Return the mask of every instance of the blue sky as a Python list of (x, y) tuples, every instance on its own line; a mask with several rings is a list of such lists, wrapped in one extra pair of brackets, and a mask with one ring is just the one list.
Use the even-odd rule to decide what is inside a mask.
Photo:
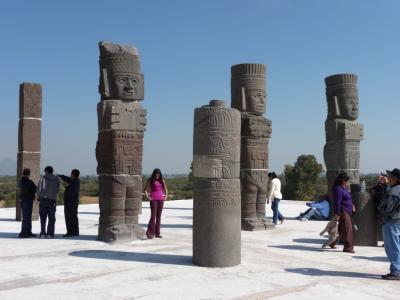
[(193, 108), (207, 104), (210, 99), (224, 99), (230, 104), (230, 67), (234, 64), (246, 62), (267, 64), (267, 117), (273, 121), (273, 134), (270, 143), (270, 169), (281, 172), (286, 163), (293, 164), (299, 154), (313, 154), (323, 164), (323, 146), (325, 142), (324, 123), (327, 113), (324, 78), (335, 73), (356, 73), (359, 77), (360, 116), (358, 121), (364, 124), (365, 139), (361, 144), (361, 172), (375, 172), (400, 166), (398, 155), (400, 143), (398, 138), (400, 98), (400, 1), (394, 1), (265, 0), (141, 1), (15, 1), (0, 2), (0, 83), (2, 90), (0, 97), (0, 159), (17, 157), (18, 91), (20, 82), (37, 82), (43, 85), (42, 165), (52, 164), (61, 173), (77, 167), (85, 174), (95, 174), (96, 162), (94, 152), (97, 136), (96, 105), (100, 98), (97, 89), (99, 73), (98, 66), (98, 42), (103, 40), (136, 46), (141, 54), (143, 72), (145, 76), (145, 100), (141, 103), (148, 111), (148, 123), (144, 147), (144, 174), (159, 166), (165, 173), (187, 173), (192, 157)]

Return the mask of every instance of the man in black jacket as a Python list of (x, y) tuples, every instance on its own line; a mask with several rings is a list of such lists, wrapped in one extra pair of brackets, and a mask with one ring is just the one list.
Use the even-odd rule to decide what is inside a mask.
[(21, 202), (22, 213), (23, 219), (22, 217), (21, 231), (18, 238), (27, 238), (37, 236), (32, 233), (32, 215), (33, 203), (35, 196), (36, 190), (36, 186), (33, 181), (29, 179), (30, 175), (30, 169), (26, 168), (23, 171), (23, 175), (20, 181), (19, 186), (19, 198)]
[(72, 169), (70, 177), (62, 175), (58, 175), (63, 182), (65, 187), (64, 196), (64, 210), (67, 233), (62, 236), (65, 237), (79, 236), (78, 210), (79, 201), (80, 181), (79, 179), (80, 171), (76, 169)]

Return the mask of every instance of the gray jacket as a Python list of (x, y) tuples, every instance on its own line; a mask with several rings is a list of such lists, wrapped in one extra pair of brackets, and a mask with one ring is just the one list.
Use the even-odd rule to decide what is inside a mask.
[(387, 187), (384, 197), (378, 205), (378, 209), (380, 213), (383, 217), (386, 224), (387, 222), (394, 223), (400, 223), (400, 184), (391, 187)]
[(52, 174), (46, 174), (40, 178), (37, 188), (38, 190), (37, 192), (39, 196), (39, 200), (41, 198), (46, 198), (55, 200), (57, 199), (57, 195), (59, 190), (60, 182), (58, 177)]

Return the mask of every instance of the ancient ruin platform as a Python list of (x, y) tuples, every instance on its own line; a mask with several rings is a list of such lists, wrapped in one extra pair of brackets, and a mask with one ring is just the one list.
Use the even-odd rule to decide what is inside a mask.
[[(62, 206), (57, 207), (56, 238), (51, 240), (31, 239), (16, 239), (21, 223), (14, 221), (15, 209), (0, 209), (0, 299), (86, 299), (258, 299), (397, 299), (400, 292), (399, 282), (380, 280), (379, 276), (388, 272), (389, 265), (382, 247), (355, 247), (356, 254), (343, 253), (340, 248), (333, 250), (321, 250), (320, 246), (324, 240), (318, 234), (327, 222), (313, 221), (301, 222), (293, 219), (307, 207), (302, 202), (281, 201), (281, 209), (286, 218), (284, 224), (268, 231), (242, 232), (242, 265), (229, 268), (208, 268), (193, 266), (192, 261), (192, 200), (168, 201), (163, 212), (162, 239), (145, 240), (122, 244), (107, 244), (96, 240), (99, 213), (98, 205), (80, 205), (79, 213), (81, 237), (64, 239), (65, 226)], [(143, 204), (143, 213), (140, 217), (140, 223), (144, 228), (149, 216), (149, 202)], [(36, 220), (33, 224), (33, 231), (38, 234), (39, 224)], [(269, 216), (271, 211), (267, 208)]]

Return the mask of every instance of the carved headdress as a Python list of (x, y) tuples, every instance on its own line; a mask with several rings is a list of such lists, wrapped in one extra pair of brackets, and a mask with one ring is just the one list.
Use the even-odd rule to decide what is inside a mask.
[(119, 76), (126, 76), (130, 77), (134, 76), (139, 83), (139, 87), (136, 94), (136, 100), (140, 100), (144, 99), (144, 83), (143, 74), (141, 74), (141, 66), (139, 54), (135, 47), (110, 43), (103, 41), (99, 43), (100, 56), (99, 60), (100, 72), (100, 77), (99, 92), (101, 95), (102, 100), (114, 98), (112, 87), (112, 81)]
[[(238, 64), (231, 67), (231, 106), (241, 111), (248, 111), (248, 107), (246, 107), (246, 102), (248, 99), (250, 92), (258, 91), (264, 94), (264, 97), (266, 97), (266, 66), (263, 64), (245, 63), (247, 64)], [(263, 111), (256, 111), (259, 113), (265, 113), (265, 105)]]

